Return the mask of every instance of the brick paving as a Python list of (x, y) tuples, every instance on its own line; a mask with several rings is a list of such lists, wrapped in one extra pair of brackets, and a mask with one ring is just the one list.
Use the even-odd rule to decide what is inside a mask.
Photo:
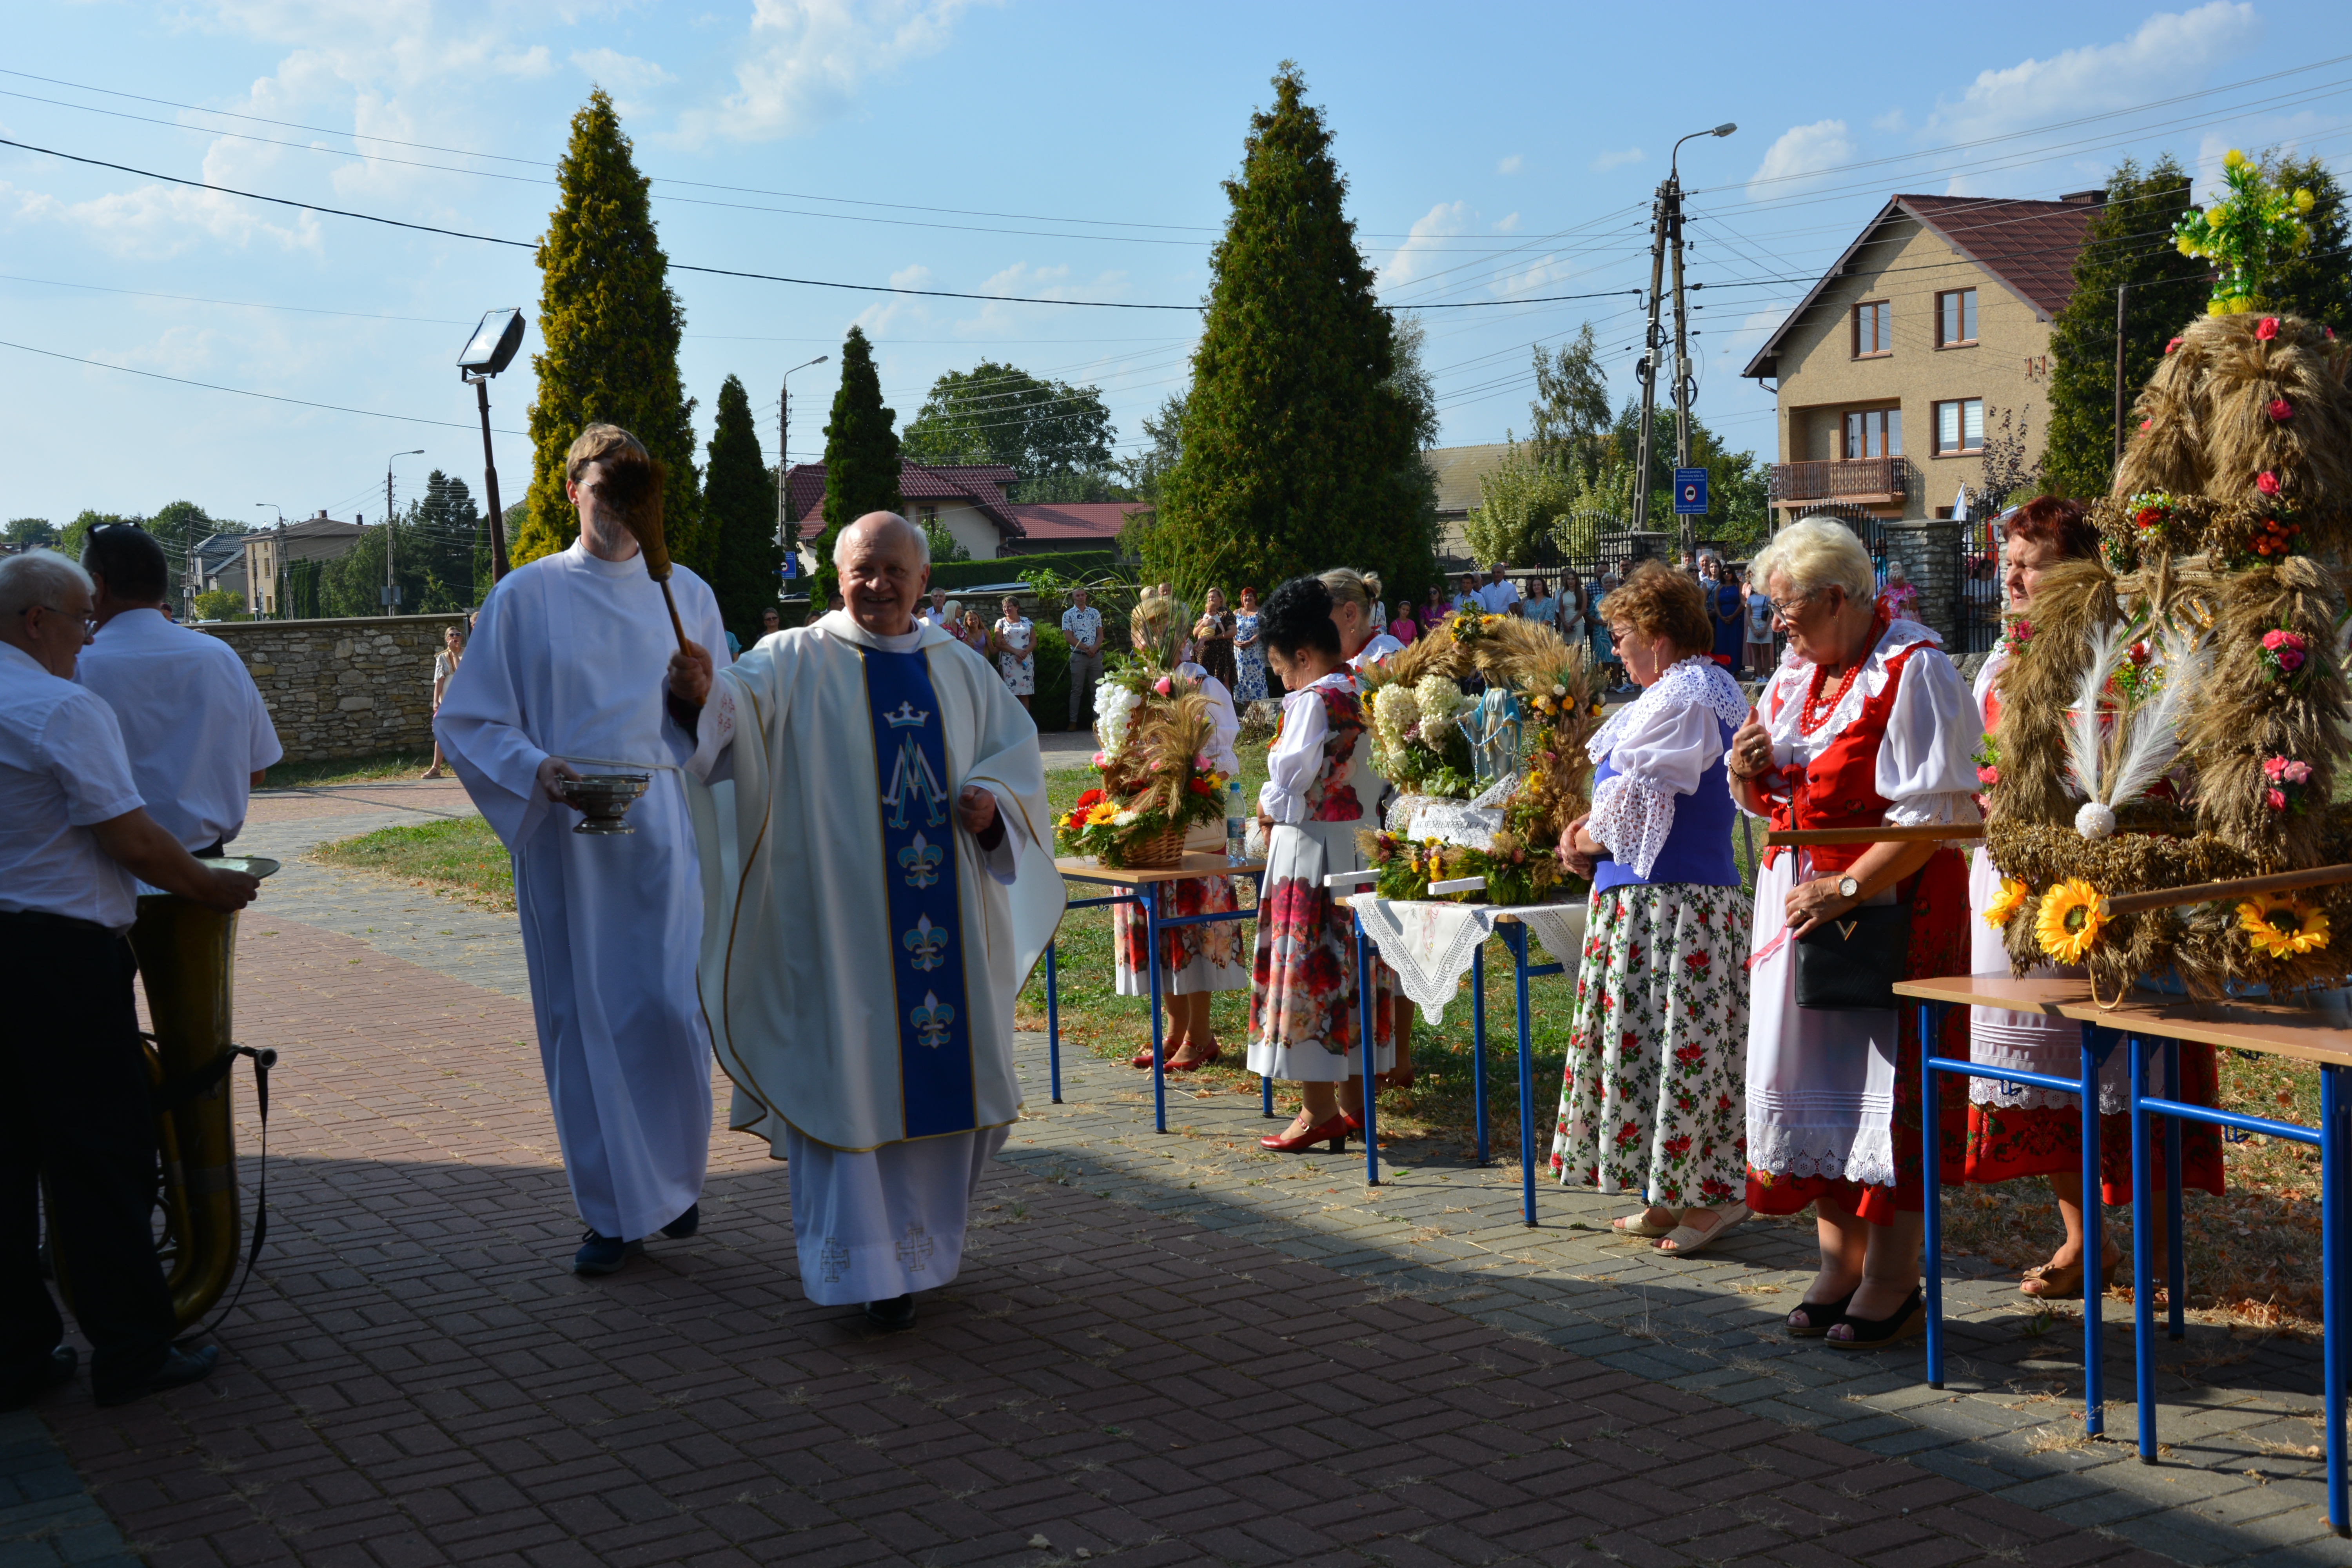
[[(240, 1037), (285, 1053), (273, 1100), (270, 1248), (223, 1341), (230, 1363), (208, 1384), (119, 1411), (95, 1411), (81, 1387), (40, 1409), (100, 1510), (28, 1417), (0, 1418), (0, 1567), (74, 1561), (178, 1563), (1066, 1563), (1116, 1553), (1148, 1562), (2344, 1562), (2316, 1522), (2315, 1371), (2303, 1349), (2195, 1330), (2164, 1396), (2173, 1462), (2149, 1470), (2128, 1460), (2128, 1332), (2110, 1330), (2110, 1442), (2079, 1438), (2079, 1331), (2021, 1334), (2005, 1282), (1960, 1283), (1951, 1388), (1921, 1386), (1916, 1351), (1853, 1358), (1786, 1341), (1772, 1327), (1810, 1270), (1803, 1229), (1756, 1225), (1706, 1258), (1668, 1265), (1591, 1230), (1621, 1204), (1546, 1189), (1540, 1231), (1518, 1226), (1517, 1172), (1421, 1163), (1366, 1192), (1360, 1157), (1261, 1158), (1255, 1095), (1173, 1099), (1174, 1135), (1154, 1137), (1138, 1076), (1114, 1064), (1065, 1059), (1066, 1105), (1046, 1104), (1042, 1039), (1023, 1047), (1032, 1110), (987, 1183), (965, 1271), (907, 1336), (871, 1337), (853, 1314), (808, 1305), (795, 1286), (785, 1172), (747, 1139), (717, 1131), (704, 1233), (593, 1285), (564, 1271), (576, 1234), (540, 1080), (512, 919), (294, 860), (247, 920), (240, 960)], [(240, 848), (280, 855), (441, 800), (373, 790), (338, 820), (298, 805), (257, 820)]]

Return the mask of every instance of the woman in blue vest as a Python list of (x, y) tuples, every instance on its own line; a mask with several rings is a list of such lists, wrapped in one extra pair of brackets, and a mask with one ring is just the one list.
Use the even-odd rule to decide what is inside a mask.
[(1560, 1182), (1644, 1195), (1648, 1206), (1612, 1223), (1621, 1236), (1649, 1238), (1664, 1255), (1695, 1254), (1745, 1219), (1748, 991), (1744, 971), (1753, 918), (1732, 853), (1733, 806), (1724, 764), (1730, 739), (1748, 710), (1736, 681), (1711, 657), (1714, 631), (1701, 584), (1660, 562), (1643, 562), (1597, 608), (1630, 678), (1643, 692), (1604, 724), (1588, 748), (1596, 767), (1591, 811), (1563, 830), (1559, 851), (1564, 868), (1592, 883), (1552, 1161)]

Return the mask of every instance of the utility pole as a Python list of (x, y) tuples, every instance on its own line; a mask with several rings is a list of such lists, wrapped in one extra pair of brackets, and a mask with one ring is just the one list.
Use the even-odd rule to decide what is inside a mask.
[[(1684, 268), (1683, 218), (1678, 177), (1670, 176), (1667, 198), (1668, 247), (1672, 259), (1675, 352), (1675, 395), (1677, 433), (1675, 468), (1684, 469), (1692, 466), (1689, 426), (1689, 404), (1694, 384), (1687, 352), (1686, 309)], [(1691, 514), (1677, 513), (1679, 552), (1696, 556), (1696, 518)]]
[(423, 455), (424, 449), (419, 448), (394, 453), (388, 457), (384, 497), (386, 574), (383, 596), (384, 614), (388, 616), (395, 613), (397, 602), (397, 592), (394, 577), (394, 543), (393, 527), (394, 486), (393, 461), (401, 455)]
[(2113, 399), (2114, 403), (2114, 466), (2118, 471), (2123, 458), (2125, 442), (2126, 393), (2125, 374), (2126, 296), (2129, 282), (2119, 282), (2116, 288), (2116, 345)]
[[(1658, 360), (1662, 348), (1660, 319), (1665, 258), (1670, 248), (1673, 256), (1675, 378), (1674, 392), (1677, 426), (1676, 467), (1690, 467), (1689, 404), (1692, 379), (1687, 357), (1686, 302), (1683, 263), (1682, 198), (1677, 163), (1680, 145), (1698, 136), (1727, 137), (1738, 129), (1735, 123), (1726, 122), (1709, 130), (1688, 134), (1675, 142), (1667, 181), (1663, 182), (1654, 201), (1652, 265), (1643, 353), (1640, 368), (1643, 386), (1635, 485), (1634, 530), (1647, 528)], [(1678, 550), (1696, 552), (1696, 523), (1686, 517), (1678, 520)]]
[(788, 432), (789, 403), (789, 375), (797, 370), (828, 363), (830, 355), (821, 355), (785, 371), (780, 393), (778, 458), (776, 468), (777, 502), (776, 514), (776, 540), (779, 546), (789, 551), (796, 548), (796, 542), (789, 537), (788, 531), (791, 520), (788, 515), (787, 480), (789, 467), (786, 443)]
[(1646, 530), (1650, 500), (1650, 483), (1655, 405), (1656, 361), (1660, 348), (1660, 309), (1667, 227), (1664, 210), (1671, 181), (1661, 186), (1653, 205), (1653, 242), (1643, 350), (1636, 369), (1643, 387), (1634, 479), (1633, 530), (1637, 533)]

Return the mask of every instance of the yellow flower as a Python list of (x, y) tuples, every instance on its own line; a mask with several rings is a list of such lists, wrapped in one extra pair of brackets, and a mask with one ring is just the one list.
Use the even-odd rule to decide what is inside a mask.
[(1118, 816), (1119, 808), (1109, 802), (1100, 802), (1092, 807), (1087, 814), (1086, 820), (1087, 826), (1097, 826), (1109, 822)]
[(2306, 214), (2312, 211), (2315, 204), (2315, 197), (2309, 189), (2298, 189), (2294, 195), (2294, 209), (2300, 214)]
[(2025, 883), (2016, 879), (2004, 877), (2000, 880), (1999, 889), (1981, 916), (1989, 926), (1998, 930), (2005, 926), (2025, 902), (2029, 890)]
[(2240, 929), (2257, 951), (2277, 961), (2326, 947), (2330, 939), (2329, 921), (2324, 910), (2313, 909), (2294, 899), (2273, 894), (2260, 894), (2236, 906)]
[(2232, 148), (2225, 155), (2225, 167), (2234, 169), (2247, 163), (2246, 155), (2241, 151)]
[(2044, 952), (2062, 963), (2078, 963), (2096, 942), (2105, 921), (2098, 910), (2102, 895), (2086, 881), (2070, 877), (2057, 883), (2045, 893), (2035, 926), (2036, 938)]

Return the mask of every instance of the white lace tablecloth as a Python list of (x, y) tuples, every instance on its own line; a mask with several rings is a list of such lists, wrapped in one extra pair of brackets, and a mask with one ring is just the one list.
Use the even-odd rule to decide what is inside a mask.
[(1349, 899), (1384, 961), (1398, 973), (1402, 990), (1432, 1023), (1442, 1023), (1446, 1005), (1454, 998), (1475, 952), (1507, 914), (1523, 922), (1545, 952), (1573, 973), (1580, 961), (1586, 920), (1585, 903), (1505, 907), (1433, 901), (1396, 901), (1362, 892)]

